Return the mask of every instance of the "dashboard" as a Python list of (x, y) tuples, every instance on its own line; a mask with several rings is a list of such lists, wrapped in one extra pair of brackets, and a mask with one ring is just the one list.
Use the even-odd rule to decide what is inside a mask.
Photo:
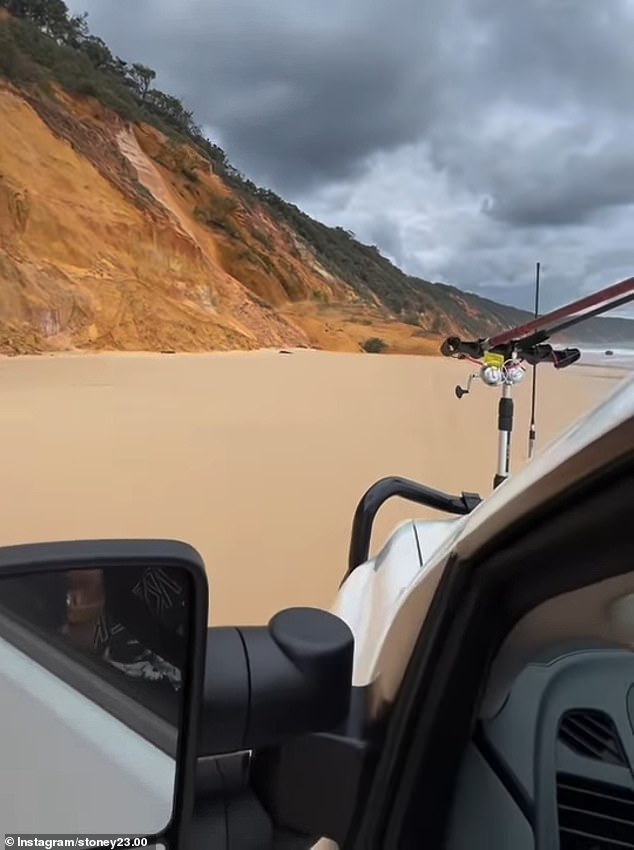
[(612, 850), (634, 847), (634, 653), (624, 650), (574, 644), (556, 648), (526, 666), (516, 680), (501, 710), (494, 718), (480, 723), (466, 754), (456, 792), (453, 813), (446, 846), (447, 850), (494, 850), (507, 847), (519, 850)]

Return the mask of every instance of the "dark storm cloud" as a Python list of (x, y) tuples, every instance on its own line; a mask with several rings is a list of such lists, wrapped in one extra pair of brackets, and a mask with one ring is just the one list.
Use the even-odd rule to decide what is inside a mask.
[(607, 208), (634, 204), (634, 157), (629, 136), (605, 145), (597, 151), (572, 153), (563, 160), (545, 151), (535, 150), (532, 168), (526, 168), (524, 163), (517, 162), (519, 174), (513, 179), (507, 174), (505, 180), (493, 179), (493, 183), (504, 183), (493, 190), (492, 198), (482, 207), (486, 213), (500, 220), (519, 226), (541, 227), (549, 225), (579, 224), (589, 220), (596, 212)]
[[(569, 196), (573, 221), (612, 200), (611, 191), (580, 190), (575, 172), (596, 164), (609, 171), (614, 153), (613, 139), (589, 154), (578, 148), (587, 142), (589, 110), (594, 132), (610, 134), (634, 105), (630, 82), (634, 75), (631, 10), (626, 2), (580, 3), (569, 0), (525, 0), (520, 4), (497, 0), (376, 0), (322, 0), (317, 4), (303, 0), (214, 0), (182, 0), (178, 3), (161, 0), (86, 0), (91, 23), (123, 56), (143, 59), (159, 70), (163, 84), (193, 107), (199, 123), (218, 127), (231, 156), (257, 177), (270, 180), (282, 190), (294, 192), (359, 174), (370, 154), (426, 138), (436, 163), (494, 199), (490, 212), (513, 223), (523, 223), (522, 206), (513, 195), (527, 196), (527, 183), (548, 181), (548, 191), (559, 199), (544, 197), (545, 216), (554, 223), (566, 222), (565, 199)], [(558, 131), (530, 143), (531, 125), (548, 127), (550, 121), (563, 122)], [(563, 149), (571, 162), (563, 169), (545, 167)], [(540, 215), (532, 196), (526, 204), (527, 222)]]
[(634, 0), (587, 2), (580, 0), (374, 0), (269, 0), (179, 0), (72, 0), (73, 11), (88, 10), (90, 26), (124, 58), (146, 62), (159, 72), (158, 85), (183, 99), (201, 125), (211, 128), (233, 162), (255, 181), (267, 185), (329, 223), (348, 227), (366, 242), (376, 244), (409, 272), (529, 306), (535, 259), (541, 259), (553, 283), (544, 298), (553, 307), (589, 288), (604, 286), (633, 272), (634, 254), (631, 224), (634, 212), (634, 49)]
[(186, 97), (201, 124), (217, 126), (233, 159), (255, 176), (290, 192), (357, 174), (368, 154), (381, 149), (392, 149), (419, 137), (431, 115), (440, 85), (434, 63), (420, 60), (434, 52), (433, 4), (423, 4), (409, 0), (380, 0), (372, 4), (361, 2), (285, 0), (264, 4), (256, 0), (226, 0), (206, 3), (183, 0), (178, 4), (151, 0), (130, 3), (117, 0), (87, 0), (90, 24), (122, 55), (141, 57), (160, 71), (163, 85)]
[(581, 3), (564, 0), (527, 0), (521, 3), (506, 3), (501, 0), (482, 0), (471, 5), (473, 15), (479, 18), (484, 33), (474, 73), (461, 78), (457, 96), (443, 101), (447, 109), (434, 122), (428, 137), (434, 162), (488, 200), (482, 210), (515, 226), (578, 224), (603, 207), (634, 203), (634, 147), (629, 143), (634, 125), (634, 98), (630, 81), (634, 74), (634, 15), (631, 2)]

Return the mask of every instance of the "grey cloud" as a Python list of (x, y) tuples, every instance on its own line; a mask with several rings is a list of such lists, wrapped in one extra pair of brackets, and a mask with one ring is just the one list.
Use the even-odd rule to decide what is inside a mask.
[(219, 126), (231, 158), (258, 179), (285, 191), (295, 192), (359, 174), (368, 155), (379, 149), (392, 149), (417, 138), (424, 129), (440, 87), (434, 62), (421, 62), (419, 57), (434, 55), (434, 3), (420, 4), (411, 0), (381, 0), (369, 6), (359, 0), (345, 5), (333, 0), (322, 0), (318, 7), (292, 0), (279, 0), (275, 3), (243, 2), (166, 4), (145, 0), (134, 4), (89, 0), (89, 22), (123, 55), (139, 54), (160, 71), (165, 86), (185, 95), (200, 123)]
[[(485, 213), (512, 225), (537, 227), (579, 224), (589, 220), (593, 216), (611, 206), (626, 206), (634, 204), (634, 157), (619, 171), (619, 160), (599, 164), (600, 170), (592, 170), (590, 165), (585, 171), (582, 165), (571, 167), (570, 172), (560, 176), (558, 181), (554, 175), (550, 181), (546, 178), (542, 184), (523, 192), (511, 191), (493, 198), (484, 208)], [(601, 170), (601, 165), (607, 166)]]
[(531, 0), (521, 3), (504, 3), (499, 0), (482, 0), (470, 7), (483, 32), (476, 60), (466, 75), (460, 62), (451, 72), (458, 82), (443, 101), (445, 108), (436, 118), (427, 137), (432, 158), (438, 168), (446, 168), (458, 182), (489, 199), (483, 210), (513, 225), (577, 224), (603, 207), (631, 203), (634, 193), (634, 157), (631, 144), (633, 99), (630, 82), (634, 74), (634, 54), (630, 48), (634, 31), (634, 11), (631, 3), (585, 4)]
[(482, 76), (490, 81), (495, 76), (499, 92), (514, 100), (520, 97), (524, 103), (538, 103), (555, 110), (572, 101), (592, 102), (598, 118), (616, 108), (632, 107), (627, 78), (632, 71), (634, 59), (631, 49), (631, 34), (634, 21), (634, 10), (629, 0), (615, 0), (605, 3), (580, 3), (575, 0), (528, 0), (522, 3), (504, 3), (497, 0), (482, 0), (477, 5), (475, 14), (483, 14), (490, 24), (490, 49), (482, 53)]
[[(598, 250), (586, 261), (586, 268), (589, 273), (601, 272), (606, 267), (616, 269), (623, 269), (625, 273), (623, 277), (634, 276), (634, 247), (632, 248), (618, 248), (610, 250)], [(626, 272), (629, 268), (629, 274)]]
[[(512, 225), (537, 227), (579, 224), (591, 218), (597, 211), (616, 206), (625, 206), (634, 203), (634, 152), (629, 141), (631, 134), (628, 120), (624, 120), (618, 132), (606, 140), (601, 139), (602, 133), (587, 125), (574, 124), (564, 129), (545, 134), (539, 138), (510, 145), (507, 137), (508, 152), (504, 152), (504, 138), (488, 139), (491, 150), (499, 151), (497, 156), (485, 155), (482, 150), (472, 151), (468, 164), (462, 161), (455, 171), (460, 172), (467, 166), (473, 176), (464, 178), (475, 190), (486, 193), (482, 203), (482, 213)], [(443, 158), (437, 154), (437, 162)]]
[(405, 255), (402, 236), (397, 223), (389, 216), (380, 212), (370, 220), (364, 234), (367, 244), (381, 245), (382, 253), (398, 265), (402, 267)]
[(87, 7), (91, 29), (105, 38), (120, 56), (148, 63), (158, 71), (158, 84), (193, 107), (198, 123), (215, 129), (232, 162), (258, 183), (269, 186), (328, 223), (350, 228), (365, 242), (374, 243), (408, 271), (530, 308), (535, 260), (544, 263), (546, 310), (577, 296), (582, 289), (604, 286), (624, 276), (629, 262), (634, 268), (631, 229), (634, 200), (633, 96), (634, 62), (634, 3), (630, 0), (580, 4), (577, 0), (378, 0), (370, 5), (366, 0), (272, 0), (265, 4), (257, 0), (134, 0), (71, 0), (77, 12)]

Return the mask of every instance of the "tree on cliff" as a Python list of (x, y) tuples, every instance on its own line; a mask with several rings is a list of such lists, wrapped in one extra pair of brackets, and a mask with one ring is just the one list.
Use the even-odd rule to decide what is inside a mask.
[(85, 54), (95, 69), (100, 70), (115, 70), (115, 59), (110, 50), (103, 40), (98, 37), (92, 35), (88, 35), (81, 40), (79, 47), (81, 51)]
[(71, 16), (64, 0), (0, 0), (0, 7), (8, 10), (21, 23), (13, 28), (5, 24), (0, 35), (0, 46), (4, 55), (0, 58), (0, 71), (16, 81), (31, 83), (40, 79), (42, 68), (69, 89), (94, 96), (125, 118), (152, 120), (152, 115), (161, 120), (159, 126), (164, 130), (168, 126), (195, 140), (202, 138), (201, 132), (194, 122), (192, 113), (186, 109), (179, 99), (151, 87), (157, 75), (153, 69), (142, 63), (129, 63), (113, 55), (106, 42), (88, 32), (87, 13)]
[(185, 108), (180, 100), (155, 89), (151, 89), (147, 92), (146, 103), (149, 108), (164, 118), (176, 127), (180, 127), (189, 133), (197, 129), (194, 123), (193, 117), (193, 113), (185, 109)]
[(0, 0), (0, 7), (6, 8), (11, 14), (20, 17), (28, 17), (28, 12), (30, 4), (28, 0)]
[(48, 35), (61, 42), (65, 42), (69, 34), (69, 20), (68, 9), (65, 4), (64, 0), (31, 0), (29, 7), (29, 18), (41, 29)]
[(151, 83), (156, 77), (156, 72), (152, 69), (140, 63), (133, 63), (128, 69), (128, 78), (142, 101), (146, 101)]
[(87, 12), (81, 15), (71, 16), (64, 0), (0, 0), (0, 6), (4, 7), (14, 16), (23, 18), (33, 23), (40, 29), (59, 43), (70, 44), (78, 44), (80, 38), (87, 33)]

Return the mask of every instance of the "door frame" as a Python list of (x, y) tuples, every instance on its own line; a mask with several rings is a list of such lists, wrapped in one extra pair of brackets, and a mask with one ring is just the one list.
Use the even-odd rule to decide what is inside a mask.
[[(634, 451), (630, 451), (522, 518), (465, 561), (453, 556), (445, 571), (420, 632), (390, 718), (370, 789), (357, 809), (356, 826), (350, 831), (344, 850), (374, 850), (380, 848), (419, 849), (422, 834), (427, 848), (441, 847), (451, 811), (453, 794), (463, 755), (474, 731), (478, 706), (494, 658), (503, 641), (521, 617), (549, 598), (631, 571), (631, 506), (634, 502)], [(632, 422), (625, 422), (620, 428), (632, 432)]]

